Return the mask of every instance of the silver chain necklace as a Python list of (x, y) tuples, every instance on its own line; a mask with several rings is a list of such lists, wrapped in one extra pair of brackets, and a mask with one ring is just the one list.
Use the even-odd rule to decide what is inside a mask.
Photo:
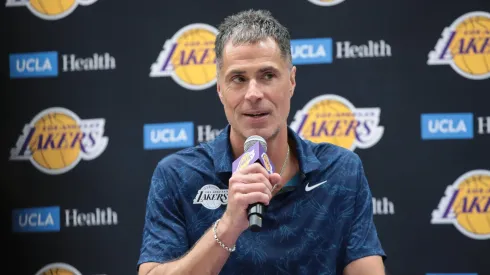
[[(280, 171), (280, 176), (282, 176), (283, 171), (286, 166), (286, 163), (287, 165), (289, 159), (290, 149), (289, 144), (288, 143), (288, 148), (286, 157), (284, 162)], [(277, 182), (273, 187), (271, 191), (272, 194), (276, 188), (279, 184)]]

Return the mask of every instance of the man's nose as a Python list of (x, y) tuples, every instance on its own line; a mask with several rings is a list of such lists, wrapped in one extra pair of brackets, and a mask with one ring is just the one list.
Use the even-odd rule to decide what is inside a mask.
[(262, 98), (263, 97), (263, 93), (260, 86), (255, 79), (253, 79), (249, 81), (249, 83), (246, 95), (245, 94), (245, 99), (253, 101), (255, 101)]

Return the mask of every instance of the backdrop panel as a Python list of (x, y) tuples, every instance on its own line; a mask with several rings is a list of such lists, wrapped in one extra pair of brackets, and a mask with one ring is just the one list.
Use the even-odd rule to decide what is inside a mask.
[(143, 4), (131, 1), (86, 0), (50, 1), (7, 0), (1, 10), (3, 36), (4, 128), (2, 142), (4, 176), (2, 210), (8, 257), (14, 274), (36, 275), (54, 268), (63, 268), (75, 274), (134, 274), (139, 252), (150, 178), (159, 160), (181, 149), (214, 139), (227, 124), (216, 90), (214, 43), (218, 25), (225, 16), (246, 9), (267, 9), (291, 31), (293, 60), (297, 68), (297, 85), (287, 123), (304, 138), (317, 142), (330, 142), (353, 150), (362, 158), (373, 196), (374, 219), (384, 248), (388, 254), (387, 269), (390, 275), (410, 275), (436, 273), (490, 274), (490, 160), (490, 17), (490, 1), (355, 1), (351, 0), (241, 1), (147, 1)]

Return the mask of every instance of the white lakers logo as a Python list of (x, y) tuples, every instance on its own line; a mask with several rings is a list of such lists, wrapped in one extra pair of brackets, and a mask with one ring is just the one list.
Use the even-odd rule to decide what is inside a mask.
[(205, 207), (211, 210), (217, 209), (222, 205), (227, 205), (228, 201), (228, 190), (226, 189), (223, 190), (214, 185), (209, 184), (202, 187), (198, 192), (193, 202), (195, 204), (201, 204)]

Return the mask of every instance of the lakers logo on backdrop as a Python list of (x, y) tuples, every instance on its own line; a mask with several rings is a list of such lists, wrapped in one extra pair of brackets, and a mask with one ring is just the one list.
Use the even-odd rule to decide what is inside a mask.
[(74, 267), (70, 265), (63, 263), (53, 263), (45, 266), (40, 269), (35, 275), (82, 275), (80, 271), (79, 271)]
[(461, 176), (451, 185), (447, 187), (445, 193), (438, 206), (432, 213), (431, 224), (452, 224), (463, 234), (471, 238), (481, 240), (486, 239), (490, 239), (490, 170), (474, 170), (466, 173)]
[(172, 77), (174, 81), (183, 87), (192, 90), (201, 90), (206, 89), (216, 84), (216, 58), (214, 50), (214, 45), (218, 31), (210, 25), (197, 23), (186, 26), (180, 30), (170, 39), (165, 42), (163, 49), (160, 53), (156, 62), (152, 64), (151, 68), (150, 77)]
[(344, 0), (307, 0), (310, 2), (317, 5), (322, 6), (331, 6), (336, 5), (340, 3), (344, 2)]
[(6, 5), (8, 7), (19, 7), (24, 6), (28, 8), (32, 13), (40, 18), (47, 20), (57, 20), (65, 17), (72, 13), (76, 9), (78, 5), (84, 5), (84, 6), (92, 4), (98, 0), (7, 0)]
[(67, 109), (57, 107), (44, 110), (37, 115), (29, 124), (25, 125), (23, 132), (17, 140), (16, 147), (11, 150), (10, 160), (29, 160), (36, 168), (45, 173), (50, 174), (62, 174), (72, 169), (78, 164), (80, 160), (92, 160), (99, 156), (105, 149), (108, 142), (108, 138), (104, 136), (105, 119), (100, 118), (94, 119), (86, 119), (82, 120), (74, 113)]
[(458, 74), (469, 79), (479, 80), (490, 78), (490, 13), (484, 12), (471, 12), (461, 16), (442, 32), (442, 36), (437, 43), (434, 49), (429, 53), (427, 65), (450, 65)]
[(376, 144), (381, 138), (384, 132), (384, 126), (379, 126), (380, 112), (380, 108), (357, 108), (345, 98), (335, 95), (321, 95), (309, 101), (304, 108), (296, 113), (293, 121), (290, 126), (294, 130), (303, 138), (317, 143), (322, 142), (327, 142), (352, 150), (356, 148), (368, 148)]

